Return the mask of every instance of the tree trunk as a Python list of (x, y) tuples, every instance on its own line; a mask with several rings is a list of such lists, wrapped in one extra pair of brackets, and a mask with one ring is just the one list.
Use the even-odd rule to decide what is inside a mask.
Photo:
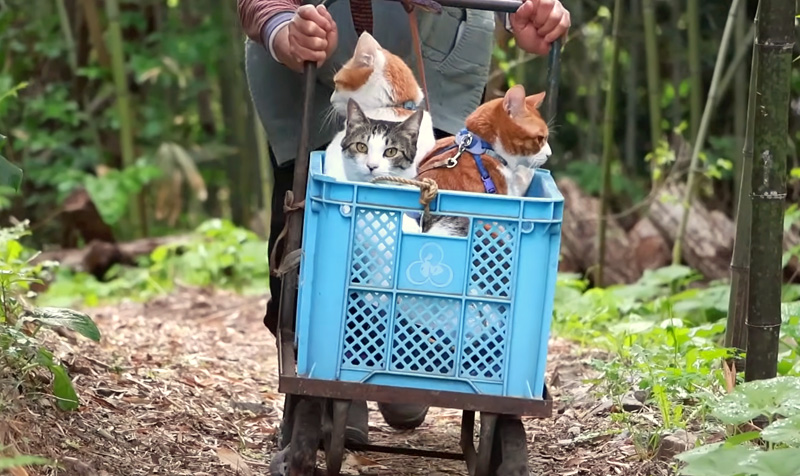
[[(108, 29), (108, 38), (112, 59), (112, 69), (116, 91), (120, 128), (120, 141), (123, 166), (128, 167), (133, 165), (135, 159), (133, 121), (132, 111), (130, 105), (130, 98), (125, 67), (121, 28), (119, 18), (120, 14), (117, 0), (106, 0), (106, 7), (109, 24)], [(142, 216), (144, 211), (137, 197), (131, 197), (130, 205), (133, 234), (146, 234), (146, 223)]]
[[(630, 56), (625, 87), (626, 91), (625, 159), (626, 169), (632, 174), (636, 173), (640, 160), (637, 156), (638, 120), (638, 91), (640, 60), (641, 53), (639, 32), (638, 28), (628, 28), (628, 51)], [(631, 23), (636, 24), (640, 18), (640, 0), (630, 0), (629, 3)]]
[[(688, 51), (690, 83), (690, 142), (694, 144), (697, 140), (698, 133), (701, 121), (702, 97), (702, 75), (700, 55), (701, 44), (700, 31), (700, 23), (699, 0), (688, 0), (686, 13), (688, 30)], [(717, 64), (724, 62), (725, 58), (724, 53), (718, 56)]]
[[(661, 140), (661, 102), (660, 104), (661, 93), (659, 81), (659, 62), (657, 44), (655, 12), (653, 2), (655, 0), (642, 0), (642, 8), (646, 56), (647, 86), (649, 102), (649, 109), (651, 136), (650, 150), (656, 150)], [(654, 162), (650, 168), (657, 167)], [(655, 179), (653, 186), (655, 188), (657, 181)]]
[(619, 29), (622, 13), (622, 0), (615, 0), (614, 5), (612, 29), (612, 58), (609, 73), (608, 89), (606, 93), (605, 106), (602, 162), (601, 187), (598, 227), (598, 260), (595, 270), (594, 284), (599, 287), (603, 286), (603, 274), (606, 252), (606, 233), (611, 187), (611, 169), (612, 155), (614, 151), (614, 130), (617, 83), (618, 79), (620, 47), (619, 40)]
[(795, 3), (787, 0), (762, 0), (757, 24), (756, 45), (758, 52), (754, 130), (754, 149), (752, 179), (752, 208), (747, 362), (745, 379), (749, 381), (774, 377), (777, 372), (777, 359), (781, 321), (782, 261), (784, 205), (786, 190), (786, 169), (788, 121), (788, 111), (790, 99), (790, 84), (794, 39)]
[[(712, 112), (715, 106), (719, 83), (732, 33), (735, 19), (738, 12), (738, 5), (740, 0), (733, 0), (731, 4), (723, 33), (708, 95), (699, 128), (692, 142), (693, 148), (690, 162), (688, 183), (683, 201), (684, 210), (679, 225), (676, 239), (673, 249), (673, 264), (679, 264), (682, 256), (681, 247), (691, 209), (690, 205), (693, 200), (696, 183), (699, 175), (699, 157), (702, 146), (705, 142)], [(691, 5), (698, 0), (690, 0)]]
[(737, 207), (735, 217), (736, 224), (734, 248), (730, 266), (731, 278), (731, 289), (725, 339), (725, 346), (734, 348), (742, 353), (747, 347), (747, 333), (745, 324), (747, 319), (749, 276), (750, 233), (752, 213), (752, 202), (750, 197), (753, 153), (753, 143), (757, 65), (758, 51), (752, 47), (752, 54), (749, 87), (744, 134), (741, 159), (739, 163), (739, 182), (737, 198)]
[(83, 10), (91, 41), (97, 55), (98, 62), (103, 68), (111, 69), (111, 60), (103, 38), (103, 33), (101, 21), (96, 2), (96, 0), (80, 0)]

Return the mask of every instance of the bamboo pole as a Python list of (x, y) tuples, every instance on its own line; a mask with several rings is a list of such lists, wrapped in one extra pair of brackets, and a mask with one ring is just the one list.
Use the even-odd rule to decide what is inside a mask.
[[(133, 165), (135, 157), (132, 110), (130, 106), (130, 96), (127, 83), (127, 77), (124, 64), (123, 42), (119, 18), (120, 14), (118, 0), (105, 0), (106, 11), (108, 19), (108, 37), (109, 47), (112, 63), (112, 70), (115, 87), (120, 126), (120, 138), (122, 161), (124, 168)], [(130, 206), (132, 225), (131, 229), (134, 230), (134, 236), (140, 233), (144, 236), (146, 223), (142, 215), (144, 210), (138, 197), (131, 197)]]
[(228, 36), (228, 53), (223, 58), (223, 70), (221, 76), (224, 99), (227, 103), (226, 137), (237, 146), (237, 153), (229, 158), (226, 169), (230, 186), (231, 214), (236, 225), (246, 227), (250, 224), (251, 187), (252, 177), (247, 164), (252, 158), (248, 152), (247, 129), (249, 123), (246, 98), (246, 85), (240, 65), (239, 59), (243, 57), (242, 50), (241, 29), (233, 5), (223, 2), (219, 6), (226, 31), (231, 32)]
[(616, 111), (616, 92), (618, 84), (620, 47), (619, 34), (622, 12), (622, 0), (615, 0), (612, 23), (612, 58), (608, 78), (608, 88), (606, 92), (603, 136), (602, 171), (600, 201), (600, 210), (598, 224), (598, 261), (595, 271), (594, 285), (602, 288), (606, 243), (606, 233), (608, 214), (608, 203), (610, 199), (611, 180), (610, 179), (612, 156), (614, 148), (614, 123)]
[(96, 51), (98, 62), (103, 68), (111, 69), (111, 62), (109, 54), (103, 39), (101, 20), (95, 0), (79, 0), (83, 8), (84, 15), (88, 29), (91, 42)]
[[(636, 148), (639, 124), (637, 119), (638, 103), (638, 94), (639, 72), (641, 53), (639, 38), (639, 29), (630, 27), (627, 31), (628, 37), (628, 45), (629, 61), (626, 78), (626, 106), (625, 161), (627, 169), (633, 172), (637, 170), (637, 164), (641, 162), (636, 156)], [(632, 19), (632, 23), (640, 18), (640, 0), (630, 0), (628, 5)]]
[(747, 363), (745, 381), (771, 378), (777, 375), (777, 359), (781, 321), (782, 259), (784, 204), (786, 193), (786, 160), (788, 153), (788, 111), (790, 99), (790, 84), (794, 38), (795, 2), (783, 0), (761, 0), (755, 44), (758, 51), (755, 103), (753, 169), (752, 178), (752, 210), (750, 264), (747, 323), (748, 333)]
[[(736, 142), (736, 150), (743, 151), (747, 134), (753, 130), (748, 131), (749, 123), (748, 114), (750, 108), (748, 94), (748, 84), (746, 67), (740, 66), (729, 72), (733, 72), (734, 88), (734, 135)], [(740, 11), (736, 23), (735, 37), (740, 39), (740, 45), (736, 55), (743, 51), (745, 56), (750, 51), (752, 60), (753, 40), (755, 32), (755, 24), (753, 24), (749, 38), (741, 39), (745, 35), (747, 2), (743, 2), (740, 6)], [(733, 167), (734, 176), (733, 189), (734, 203), (737, 204), (733, 211), (734, 217), (738, 216), (738, 208), (744, 155), (741, 160), (734, 160)], [(722, 81), (723, 85), (728, 76), (727, 72)], [(731, 63), (736, 65), (736, 59)], [(755, 89), (751, 86), (750, 90)]]
[(77, 71), (78, 66), (76, 45), (70, 22), (70, 18), (63, 0), (56, 0), (56, 4), (59, 16), (60, 24), (68, 54), (68, 59), (71, 70), (73, 73)]
[(702, 146), (705, 142), (708, 129), (718, 93), (718, 87), (733, 30), (734, 22), (738, 12), (738, 5), (741, 0), (732, 0), (722, 37), (716, 61), (708, 96), (696, 138), (693, 142), (692, 154), (689, 169), (689, 176), (683, 202), (683, 212), (674, 243), (672, 261), (675, 265), (680, 264), (682, 255), (682, 243), (686, 230), (697, 179), (700, 175), (699, 169), (699, 157)]
[[(736, 227), (734, 244), (730, 268), (731, 272), (731, 289), (725, 339), (725, 347), (734, 348), (741, 354), (747, 347), (747, 336), (746, 327), (748, 300), (750, 247), (751, 238), (750, 231), (752, 219), (752, 204), (750, 199), (753, 152), (753, 144), (756, 82), (758, 54), (757, 49), (751, 47), (752, 53), (749, 86), (749, 95), (747, 103), (744, 138), (738, 176), (740, 181), (735, 220)], [(759, 14), (757, 10), (754, 22), (757, 22)]]
[[(690, 142), (693, 143), (697, 142), (699, 130), (701, 126), (702, 92), (702, 76), (700, 56), (701, 43), (700, 32), (700, 23), (699, 0), (688, 0), (687, 4), (688, 50), (690, 85)], [(726, 55), (721, 55), (721, 59), (717, 59), (717, 64), (723, 63)]]
[[(646, 54), (646, 69), (648, 89), (650, 123), (651, 135), (651, 150), (656, 150), (661, 140), (661, 107), (660, 98), (661, 96), (659, 70), (659, 63), (657, 47), (655, 12), (653, 0), (642, 0), (642, 8), (645, 50)], [(657, 185), (658, 180), (654, 180), (653, 187)], [(658, 167), (655, 163), (651, 167)]]

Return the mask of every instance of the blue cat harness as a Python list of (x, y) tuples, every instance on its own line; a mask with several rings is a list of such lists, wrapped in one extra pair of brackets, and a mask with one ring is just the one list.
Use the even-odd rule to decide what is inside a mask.
[[(490, 155), (504, 165), (508, 163), (498, 154), (494, 150), (490, 143), (465, 128), (459, 131), (455, 137), (454, 144), (432, 152), (430, 155), (438, 155), (457, 148), (457, 152), (451, 157), (442, 162), (438, 162), (432, 166), (426, 168), (420, 173), (437, 168), (444, 167), (453, 168), (457, 165), (460, 158), (464, 152), (471, 154), (479, 171), (484, 187), (486, 193), (494, 194), (498, 191), (491, 177), (483, 163), (482, 156), (484, 154)], [(421, 215), (419, 212), (406, 212), (407, 215), (420, 223)]]

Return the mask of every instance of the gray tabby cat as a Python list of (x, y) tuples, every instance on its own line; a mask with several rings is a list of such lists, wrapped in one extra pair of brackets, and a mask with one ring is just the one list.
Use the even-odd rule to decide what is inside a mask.
[(385, 175), (413, 178), (417, 175), (414, 160), (417, 150), (417, 142), (423, 117), (423, 110), (419, 109), (405, 120), (400, 122), (374, 119), (368, 117), (355, 100), (349, 99), (347, 107), (347, 117), (345, 134), (341, 142), (342, 155), (345, 175), (348, 181), (369, 182), (375, 177)]

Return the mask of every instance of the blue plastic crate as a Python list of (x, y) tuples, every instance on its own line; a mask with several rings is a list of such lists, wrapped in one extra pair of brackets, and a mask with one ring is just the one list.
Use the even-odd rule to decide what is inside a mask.
[(402, 213), (421, 211), (418, 188), (336, 181), (323, 173), (324, 152), (311, 153), (304, 222), (297, 319), (298, 375), (304, 377), (433, 390), (527, 398), (542, 398), (561, 235), (563, 198), (548, 170), (537, 170), (526, 198), (441, 191), (431, 206), (432, 212), (470, 217), (471, 232), (465, 237), (446, 237), (402, 232)]

